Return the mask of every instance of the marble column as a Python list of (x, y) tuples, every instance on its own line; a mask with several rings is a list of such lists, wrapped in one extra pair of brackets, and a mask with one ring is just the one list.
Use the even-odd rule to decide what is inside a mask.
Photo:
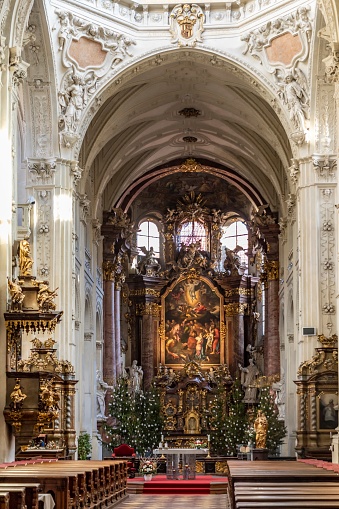
[(279, 289), (279, 264), (277, 261), (267, 262), (267, 271), (268, 275), (267, 282), (267, 319), (264, 352), (264, 367), (266, 376), (280, 374), (280, 350), (279, 327), (279, 297), (278, 293)]
[(121, 286), (116, 282), (115, 290), (114, 295), (114, 318), (115, 340), (115, 363), (116, 375), (117, 379), (121, 374), (122, 370), (121, 343), (121, 329), (120, 324), (121, 316), (121, 307), (120, 303), (121, 293)]
[(115, 316), (114, 281), (110, 280), (105, 280), (104, 287), (104, 347), (103, 370), (103, 378), (109, 385), (113, 385), (116, 379), (116, 358), (115, 329), (115, 321), (114, 314)]
[(141, 362), (144, 374), (143, 381), (145, 391), (150, 388), (152, 380), (154, 376), (154, 370), (156, 362), (156, 341), (159, 324), (160, 314), (160, 306), (153, 302), (147, 302), (149, 303), (139, 305), (139, 313), (142, 317), (141, 346)]

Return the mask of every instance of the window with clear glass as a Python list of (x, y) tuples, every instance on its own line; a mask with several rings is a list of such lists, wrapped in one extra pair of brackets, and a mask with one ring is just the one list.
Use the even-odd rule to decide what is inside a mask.
[(221, 242), (222, 255), (221, 258), (221, 268), (222, 268), (226, 257), (225, 250), (226, 247), (233, 251), (237, 246), (242, 248), (242, 250), (238, 250), (237, 253), (239, 255), (242, 265), (247, 268), (248, 262), (248, 258), (247, 254), (248, 248), (248, 229), (245, 223), (241, 220), (236, 220), (223, 227)]
[(178, 240), (178, 247), (182, 244), (189, 245), (193, 243), (200, 242), (201, 250), (206, 251), (207, 249), (207, 243), (206, 228), (204, 224), (200, 222), (196, 221), (188, 222), (182, 224), (179, 231)]
[(140, 248), (145, 247), (148, 252), (152, 246), (156, 257), (160, 257), (160, 243), (158, 226), (151, 220), (148, 219), (144, 221), (139, 225), (139, 230), (137, 234), (137, 244), (139, 255), (144, 255)]

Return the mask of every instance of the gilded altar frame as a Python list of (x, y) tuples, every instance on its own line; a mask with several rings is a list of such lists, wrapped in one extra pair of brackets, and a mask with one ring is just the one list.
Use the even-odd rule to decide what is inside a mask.
[(209, 366), (219, 365), (226, 363), (224, 307), (224, 300), (222, 295), (214, 284), (207, 278), (194, 271), (189, 271), (175, 280), (162, 296), (161, 321), (159, 332), (160, 342), (160, 359), (161, 363), (174, 368), (180, 367), (193, 360)]

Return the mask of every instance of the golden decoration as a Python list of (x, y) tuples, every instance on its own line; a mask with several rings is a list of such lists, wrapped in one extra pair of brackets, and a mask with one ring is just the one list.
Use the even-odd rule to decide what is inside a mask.
[(145, 304), (137, 304), (136, 307), (136, 315), (139, 316), (149, 315), (151, 316), (160, 317), (161, 311), (161, 305), (159, 305), (155, 303), (149, 303)]
[(280, 381), (280, 374), (275, 374), (273, 375), (265, 376), (261, 376), (256, 379), (255, 386), (259, 388), (270, 387), (272, 384), (277, 382)]
[(305, 362), (301, 363), (298, 369), (297, 374), (299, 376), (308, 374), (312, 374), (317, 372), (317, 367), (319, 367), (324, 362), (325, 358), (325, 353), (326, 352), (322, 351), (321, 352), (317, 351), (315, 355), (313, 356), (311, 360), (303, 361)]
[(24, 331), (28, 334), (30, 332), (45, 332), (47, 331), (51, 333), (55, 330), (57, 324), (60, 322), (63, 312), (59, 312), (52, 320), (47, 320), (37, 319), (33, 321), (29, 320), (22, 319), (18, 320), (6, 320), (6, 328), (9, 333), (15, 333), (19, 331)]
[(329, 337), (325, 337), (324, 333), (320, 335), (318, 335), (318, 339), (324, 348), (335, 348), (338, 338), (339, 337), (335, 334)]
[(204, 473), (204, 462), (196, 460), (195, 467), (196, 473)]
[(234, 288), (236, 289), (226, 290), (225, 295), (225, 297), (231, 297), (235, 295), (247, 296), (251, 296), (253, 293), (254, 292), (250, 289), (242, 288)]
[(159, 326), (158, 328), (158, 332), (160, 340), (161, 341), (165, 341), (166, 337), (166, 331), (165, 326), (163, 321), (161, 321)]
[(160, 292), (151, 288), (144, 288), (140, 289), (130, 290), (130, 296), (145, 296), (147, 295), (156, 297), (160, 297)]
[(23, 401), (27, 398), (27, 394), (23, 393), (21, 385), (20, 380), (21, 379), (17, 378), (16, 383), (10, 395), (11, 400), (12, 400), (10, 404), (11, 409), (15, 411), (20, 409), (23, 405)]
[(33, 261), (31, 257), (30, 245), (28, 241), (29, 240), (21, 240), (19, 246), (19, 262), (20, 276), (29, 276), (33, 273), (32, 272)]
[(216, 461), (215, 464), (215, 472), (220, 474), (228, 474), (228, 469), (227, 462), (225, 461)]
[(189, 158), (179, 167), (179, 171), (184, 172), (194, 172), (192, 173), (202, 172), (204, 171), (203, 167), (201, 164), (197, 163), (195, 159)]
[(265, 270), (267, 273), (267, 279), (270, 281), (275, 280), (279, 280), (279, 261), (267, 261), (265, 264)]
[(227, 316), (229, 316), (244, 315), (248, 307), (248, 303), (229, 303), (224, 306), (225, 314)]

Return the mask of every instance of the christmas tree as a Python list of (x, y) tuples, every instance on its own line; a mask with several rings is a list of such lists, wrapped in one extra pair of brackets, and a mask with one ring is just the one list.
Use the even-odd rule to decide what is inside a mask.
[(270, 387), (262, 387), (260, 394), (258, 409), (262, 411), (265, 415), (268, 423), (268, 428), (266, 442), (266, 446), (269, 451), (270, 455), (276, 455), (278, 450), (278, 446), (282, 444), (287, 431), (283, 421), (278, 420), (278, 412), (275, 406), (273, 397), (270, 390)]
[(160, 398), (156, 389), (152, 388), (145, 393), (142, 391), (132, 392), (127, 378), (121, 377), (117, 382), (112, 393), (109, 405), (109, 418), (107, 423), (103, 427), (106, 435), (105, 442), (108, 448), (112, 450), (122, 443), (126, 443), (132, 447), (141, 455), (148, 453), (159, 443), (162, 429), (162, 419), (160, 409)]
[(226, 417), (226, 392), (224, 386), (219, 386), (214, 398), (210, 407), (210, 417), (209, 422), (211, 433), (210, 432), (211, 437), (210, 442), (211, 449), (214, 454), (221, 455), (225, 454), (225, 439)]
[(245, 443), (245, 433), (248, 427), (248, 419), (246, 411), (246, 406), (243, 401), (244, 395), (239, 379), (237, 377), (233, 384), (232, 389), (228, 396), (227, 407), (228, 405), (228, 416), (225, 431), (225, 437), (226, 455), (236, 455), (237, 451), (237, 445)]

